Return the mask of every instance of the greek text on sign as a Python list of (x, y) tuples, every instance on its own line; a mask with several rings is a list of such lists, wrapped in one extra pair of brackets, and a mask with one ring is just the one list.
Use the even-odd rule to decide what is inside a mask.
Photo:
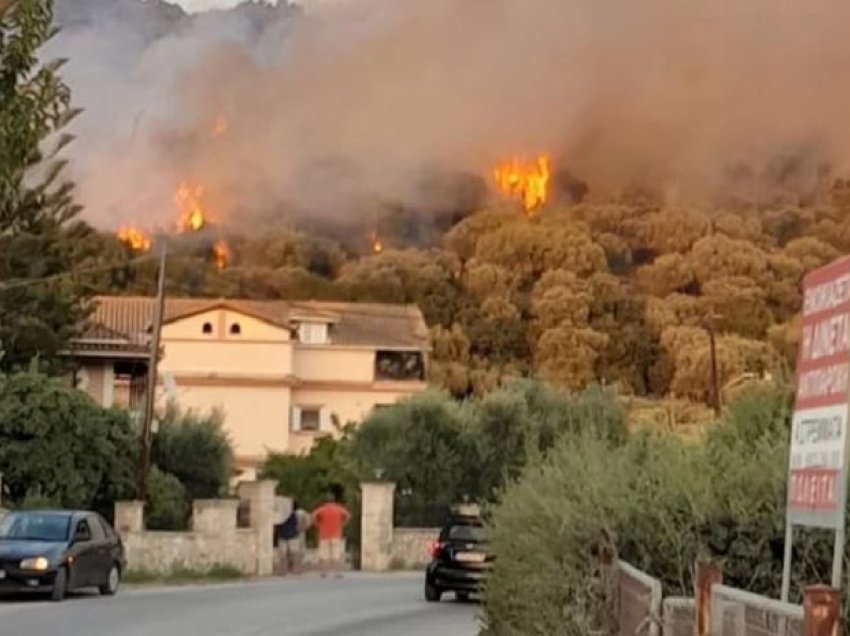
[(848, 391), (850, 387), (850, 258), (840, 260), (808, 275), (805, 280), (801, 338), (797, 370), (797, 388), (790, 449), (788, 485), (788, 516), (791, 523), (836, 529), (842, 522), (846, 491), (848, 426)]

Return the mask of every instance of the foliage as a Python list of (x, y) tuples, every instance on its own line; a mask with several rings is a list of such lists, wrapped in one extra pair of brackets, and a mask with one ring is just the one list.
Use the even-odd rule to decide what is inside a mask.
[[(692, 565), (697, 558), (711, 558), (723, 564), (725, 583), (775, 597), (779, 593), (784, 525), (784, 491), (790, 408), (790, 396), (783, 387), (752, 391), (730, 407), (722, 422), (710, 430), (703, 444), (691, 445), (671, 437), (642, 433), (617, 446), (593, 434), (567, 435), (545, 461), (528, 466), (520, 480), (511, 484), (491, 514), (496, 565), (484, 600), (488, 634), (585, 634), (594, 631), (597, 603), (592, 582), (598, 562), (594, 556), (602, 543), (615, 543), (622, 558), (661, 579), (668, 594), (690, 594), (693, 588)], [(824, 579), (829, 573), (830, 547), (822, 533), (806, 532), (795, 545), (793, 579), (795, 595), (808, 583)]]
[(0, 346), (0, 370), (20, 369), (37, 356), (51, 370), (58, 365), (57, 355), (76, 332), (87, 311), (85, 299), (90, 289), (75, 278), (64, 277), (33, 285), (18, 282), (66, 274), (78, 262), (73, 235), (84, 231), (85, 226), (71, 223), (80, 210), (72, 201), (73, 184), (60, 178), (65, 163), (57, 155), (74, 137), (61, 132), (78, 112), (70, 107), (70, 91), (57, 74), (61, 65), (59, 61), (41, 62), (39, 50), (52, 36), (53, 3), (49, 0), (32, 0), (25, 2), (4, 3), (0, 12), (0, 256)]
[(222, 415), (216, 411), (205, 416), (192, 411), (181, 412), (175, 404), (168, 404), (152, 444), (152, 462), (164, 472), (176, 477), (184, 487), (189, 500), (214, 498), (224, 494), (229, 483), (232, 451), (224, 429)]
[(348, 441), (347, 437), (337, 440), (331, 437), (321, 437), (316, 443), (311, 453), (303, 455), (272, 454), (266, 459), (260, 474), (260, 478), (277, 480), (277, 492), (282, 495), (294, 497), (303, 508), (310, 510), (324, 501), (333, 487), (337, 485), (342, 486), (346, 498), (349, 502), (357, 495), (358, 484), (348, 465), (345, 450)]
[(63, 386), (60, 382), (35, 373), (0, 375), (0, 469), (8, 499), (13, 506), (43, 498), (58, 505), (74, 508), (93, 508), (111, 516), (112, 501), (132, 495), (135, 462), (136, 436), (128, 415), (122, 411), (102, 409), (83, 393)]
[(156, 466), (152, 466), (148, 475), (147, 488), (147, 504), (145, 513), (146, 527), (150, 530), (186, 530), (189, 512), (189, 502), (186, 489), (177, 477), (169, 473), (164, 472)]

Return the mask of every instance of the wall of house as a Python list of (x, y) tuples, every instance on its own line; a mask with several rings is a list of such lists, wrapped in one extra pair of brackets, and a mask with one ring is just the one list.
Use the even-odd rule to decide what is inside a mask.
[[(164, 352), (160, 367), (162, 371), (177, 375), (181, 373), (216, 373), (237, 376), (242, 375), (280, 377), (288, 376), (293, 372), (292, 347), (288, 330), (274, 326), (253, 318), (225, 310), (214, 310), (171, 323), (163, 327), (162, 336)], [(231, 335), (229, 331), (234, 323), (240, 324), (241, 335)], [(212, 334), (203, 334), (204, 324), (212, 325)]]
[[(104, 399), (106, 397), (104, 392), (105, 368), (103, 361), (99, 360), (84, 360), (79, 362), (78, 377), (78, 387), (89, 395), (99, 404), (106, 406)], [(113, 361), (109, 361), (110, 366)]]
[(296, 345), (294, 353), (294, 365), (295, 375), (302, 380), (360, 382), (372, 382), (374, 378), (375, 351), (371, 349), (348, 349), (340, 347), (313, 345)]
[(347, 388), (341, 385), (339, 389), (324, 388), (320, 389), (302, 388), (293, 389), (292, 396), (292, 406), (304, 405), (309, 406), (324, 406), (336, 415), (342, 425), (351, 422), (359, 422), (369, 415), (377, 405), (392, 405), (399, 400), (422, 390), (426, 387), (425, 383), (411, 383), (400, 386), (395, 389)]
[(289, 446), (290, 428), (290, 390), (288, 386), (238, 386), (225, 382), (220, 384), (210, 383), (204, 385), (183, 383), (178, 379), (178, 401), (181, 407), (194, 409), (205, 413), (217, 408), (223, 412), (226, 431), (231, 441), (235, 455), (241, 458), (250, 457), (263, 458), (269, 451), (286, 452)]

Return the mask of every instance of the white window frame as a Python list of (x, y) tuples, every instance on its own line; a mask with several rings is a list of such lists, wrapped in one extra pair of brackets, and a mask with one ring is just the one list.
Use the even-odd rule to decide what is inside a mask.
[[(299, 405), (292, 407), (291, 429), (295, 432), (301, 432), (311, 434), (325, 433), (332, 431), (332, 421), (330, 409), (324, 406), (312, 405)], [(302, 423), (302, 416), (304, 411), (317, 411), (319, 415), (319, 424), (318, 429), (304, 429)]]
[(326, 323), (314, 322), (303, 322), (298, 325), (298, 339), (302, 344), (315, 345), (327, 344), (328, 340), (328, 326)]

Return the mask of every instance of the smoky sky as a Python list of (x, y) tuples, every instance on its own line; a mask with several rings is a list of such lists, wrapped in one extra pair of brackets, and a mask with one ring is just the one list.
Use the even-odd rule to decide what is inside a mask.
[[(505, 156), (550, 153), (557, 165), (589, 182), (594, 193), (612, 192), (636, 183), (648, 184), (672, 197), (699, 200), (728, 187), (730, 166), (766, 166), (778, 156), (804, 155), (841, 173), (850, 158), (850, 88), (844, 80), (850, 70), (850, 4), (843, 1), (769, 0), (365, 0), (319, 3), (304, 10), (252, 6), (191, 16), (154, 0), (63, 0), (58, 9), (63, 28), (49, 53), (71, 58), (64, 74), (84, 115), (74, 124), (78, 138), (68, 151), (88, 220), (110, 228), (127, 221), (149, 226), (173, 221), (172, 194), (182, 180), (203, 183), (211, 212), (228, 224), (270, 217), (286, 223), (301, 217), (351, 220), (383, 202), (446, 197), (438, 185), (423, 193), (422, 175), (436, 170), (489, 177), (493, 164)], [(224, 119), (227, 129), (215, 135), (216, 122)]]

